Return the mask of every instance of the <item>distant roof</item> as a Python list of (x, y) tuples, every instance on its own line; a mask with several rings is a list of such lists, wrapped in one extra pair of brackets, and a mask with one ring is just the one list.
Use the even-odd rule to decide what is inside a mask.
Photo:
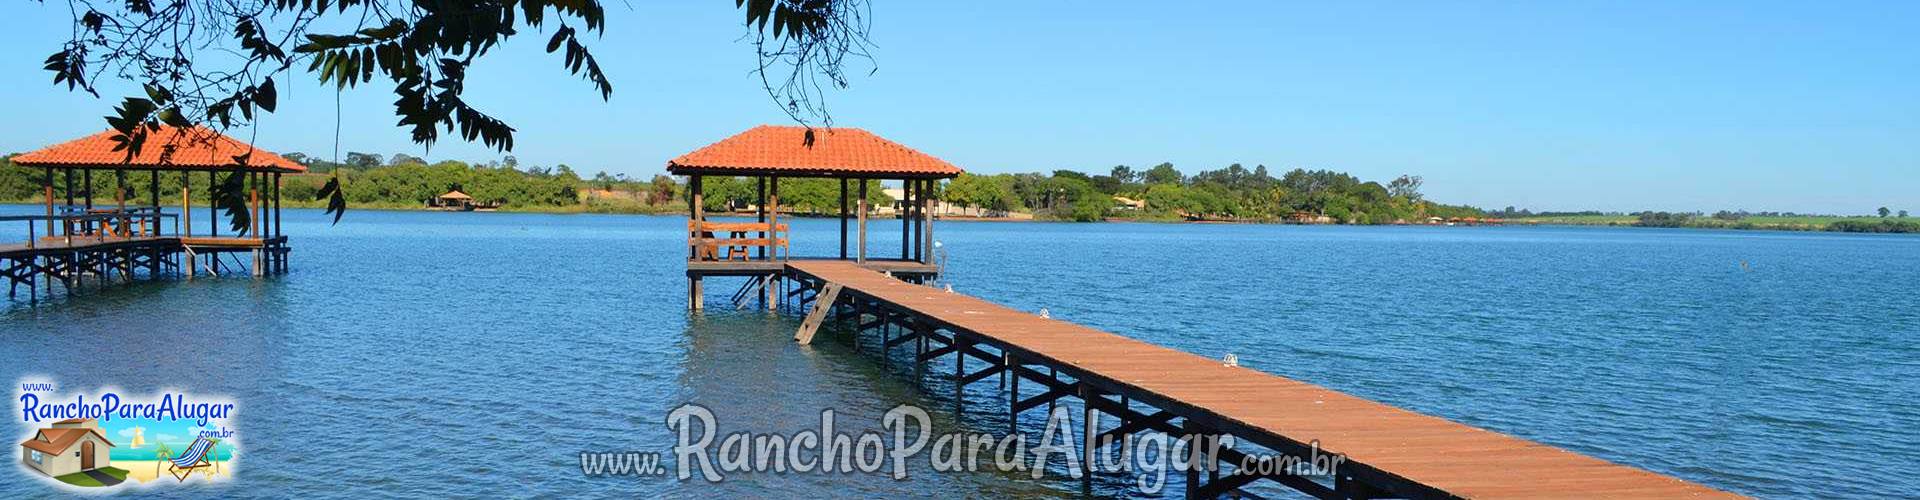
[(471, 196), (459, 190), (452, 190), (438, 197), (442, 199), (472, 199)]
[(806, 127), (762, 125), (673, 159), (667, 164), (667, 171), (676, 174), (758, 175), (781, 175), (801, 177), (848, 177), (951, 178), (963, 173), (961, 169), (943, 160), (888, 140), (861, 129), (842, 127), (814, 129), (815, 142), (809, 147), (805, 142)]
[(109, 130), (15, 156), (10, 160), (17, 165), (62, 168), (190, 170), (232, 169), (237, 166), (236, 156), (247, 155), (248, 170), (279, 172), (306, 172), (306, 167), (271, 152), (257, 148), (204, 127), (181, 128), (162, 126), (159, 130), (149, 132), (140, 154), (128, 161), (125, 150), (114, 150), (119, 144), (111, 139), (119, 132)]

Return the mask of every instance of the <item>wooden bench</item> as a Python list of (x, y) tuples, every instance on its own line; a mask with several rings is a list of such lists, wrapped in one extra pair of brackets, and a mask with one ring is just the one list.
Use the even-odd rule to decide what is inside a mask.
[[(756, 222), (713, 222), (688, 220), (689, 244), (697, 260), (717, 261), (750, 260), (752, 247), (768, 248), (768, 258), (777, 260), (784, 259), (789, 247), (788, 225)], [(724, 260), (719, 252), (723, 247), (726, 251)], [(716, 236), (725, 233), (726, 237)]]

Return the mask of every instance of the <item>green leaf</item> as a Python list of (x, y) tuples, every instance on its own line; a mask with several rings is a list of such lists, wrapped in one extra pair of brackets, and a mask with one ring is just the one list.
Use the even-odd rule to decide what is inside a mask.
[(332, 177), (324, 184), (318, 192), (315, 201), (327, 201), (325, 213), (333, 215), (333, 224), (337, 225), (345, 213), (347, 206), (346, 201), (337, 170)]
[(268, 77), (254, 90), (254, 102), (262, 109), (268, 112), (274, 112), (276, 108), (277, 98), (277, 94), (272, 77)]

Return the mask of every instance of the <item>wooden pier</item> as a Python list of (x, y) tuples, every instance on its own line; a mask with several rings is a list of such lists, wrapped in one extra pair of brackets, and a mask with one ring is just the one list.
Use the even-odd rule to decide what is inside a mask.
[(928, 365), (951, 358), (957, 403), (964, 404), (965, 386), (991, 377), (1011, 375), (1010, 416), (1016, 427), (1021, 413), (1071, 397), (1083, 401), (1085, 423), (1103, 414), (1120, 425), (1102, 430), (1094, 425), (1081, 435), (1083, 463), (1091, 463), (1096, 449), (1123, 435), (1148, 431), (1211, 439), (1224, 435), (1281, 454), (1306, 458), (1315, 449), (1347, 458), (1334, 476), (1320, 480), (1289, 474), (1240, 474), (1242, 451), (1223, 450), (1217, 463), (1190, 463), (1185, 479), (1189, 498), (1210, 498), (1230, 494), (1255, 481), (1270, 480), (1317, 498), (1531, 498), (1557, 497), (1720, 498), (1734, 495), (1675, 478), (1344, 394), (1333, 390), (1066, 322), (1029, 314), (969, 296), (902, 281), (849, 261), (795, 261), (785, 264), (788, 276), (801, 285), (799, 297), (814, 307), (795, 338), (807, 343), (825, 320), (847, 321), (855, 335), (879, 330), (886, 352), (912, 343), (916, 362)]
[[(855, 336), (878, 332), (885, 359), (909, 344), (917, 372), (949, 359), (957, 406), (966, 404), (966, 386), (997, 376), (1008, 387), (1008, 417), (1016, 431), (1021, 414), (1072, 399), (1082, 402), (1082, 423), (1118, 420), (1117, 427), (1084, 426), (1081, 464), (1092, 464), (1099, 450), (1130, 434), (1155, 431), (1215, 448), (1229, 436), (1246, 447), (1222, 449), (1212, 456), (1185, 455), (1188, 497), (1249, 496), (1242, 488), (1257, 481), (1271, 481), (1317, 498), (1732, 497), (1726, 493), (1678, 479), (1355, 397), (1314, 385), (1020, 311), (924, 285), (939, 277), (929, 203), (939, 191), (938, 180), (960, 175), (958, 167), (861, 130), (760, 126), (669, 161), (668, 172), (687, 176), (690, 192), (687, 249), (688, 304), (696, 312), (704, 307), (703, 277), (748, 276), (731, 300), (740, 307), (757, 300), (769, 310), (812, 304), (795, 338), (809, 344), (828, 322), (843, 322)], [(838, 257), (789, 257), (789, 228), (779, 217), (780, 178), (819, 177), (840, 179), (840, 244)], [(901, 181), (904, 193), (899, 259), (868, 258), (869, 184), (881, 179)], [(704, 215), (709, 205), (730, 207), (740, 199), (707, 200), (703, 177), (743, 177), (756, 181), (752, 221), (714, 221)], [(1317, 452), (1345, 457), (1337, 472), (1319, 477), (1247, 469), (1249, 452), (1307, 459)], [(1082, 475), (1083, 488), (1090, 488), (1092, 475)]]
[[(17, 243), (0, 243), (0, 277), (8, 286), (9, 298), (35, 302), (59, 288), (70, 295), (91, 278), (95, 285), (130, 282), (139, 278), (192, 277), (203, 271), (210, 275), (234, 274), (262, 276), (286, 272), (291, 248), (282, 230), (280, 180), (282, 174), (304, 172), (306, 167), (207, 129), (163, 126), (147, 131), (147, 141), (141, 154), (127, 154), (114, 139), (116, 131), (103, 132), (13, 157), (13, 164), (40, 169), (45, 198), (43, 214), (0, 217), (0, 223), (25, 222), (27, 239)], [(194, 178), (204, 172), (207, 214), (219, 214), (223, 208), (238, 221), (222, 236), (221, 228), (229, 220), (203, 220), (197, 232), (191, 214)], [(110, 197), (96, 199), (94, 173), (110, 174), (114, 180)], [(169, 212), (163, 202), (178, 199), (178, 212)], [(145, 204), (131, 200), (145, 190)], [(168, 190), (162, 191), (162, 172), (166, 173)], [(221, 207), (214, 195), (233, 202)], [(145, 183), (128, 175), (146, 173)]]

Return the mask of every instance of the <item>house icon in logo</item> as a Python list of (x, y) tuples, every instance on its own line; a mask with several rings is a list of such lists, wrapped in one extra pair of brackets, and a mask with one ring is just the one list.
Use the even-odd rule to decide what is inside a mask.
[(32, 438), (21, 443), (23, 464), (49, 476), (57, 477), (111, 466), (110, 451), (115, 445), (102, 434), (95, 419), (86, 418), (62, 420), (53, 423), (52, 427), (38, 429)]

